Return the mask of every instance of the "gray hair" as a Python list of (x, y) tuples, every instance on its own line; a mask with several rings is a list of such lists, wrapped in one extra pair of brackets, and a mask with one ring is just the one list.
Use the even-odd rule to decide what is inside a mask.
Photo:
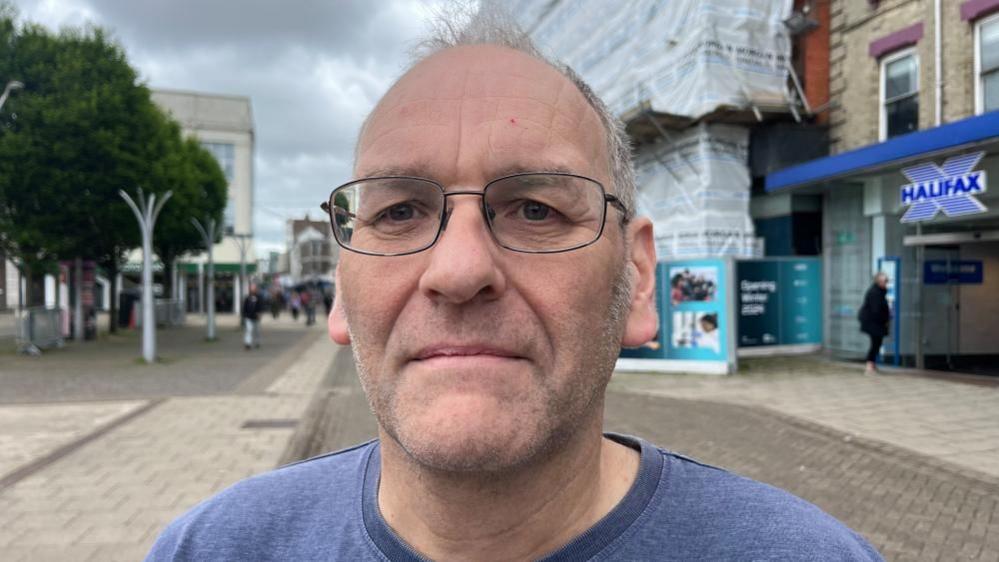
[(446, 49), (470, 45), (495, 45), (521, 52), (549, 65), (575, 85), (595, 112), (605, 131), (605, 145), (608, 151), (609, 171), (614, 187), (613, 192), (627, 209), (623, 223), (627, 222), (635, 216), (636, 187), (630, 140), (621, 121), (613, 115), (604, 103), (575, 71), (567, 65), (542, 53), (529, 36), (497, 2), (482, 2), (478, 9), (458, 4), (438, 12), (430, 36), (418, 44), (412, 51), (413, 58), (407, 71), (422, 61)]

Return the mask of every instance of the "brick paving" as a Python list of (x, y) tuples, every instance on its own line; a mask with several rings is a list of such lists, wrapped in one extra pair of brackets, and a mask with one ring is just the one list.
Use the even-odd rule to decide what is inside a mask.
[[(192, 353), (185, 357), (190, 366), (175, 387), (183, 394), (150, 402), (150, 409), (0, 489), (0, 557), (5, 561), (32, 560), (141, 560), (164, 525), (200, 500), (242, 478), (273, 468), (278, 462), (295, 427), (282, 423), (273, 427), (246, 427), (246, 422), (263, 421), (295, 422), (300, 418), (317, 385), (331, 365), (337, 348), (322, 337), (322, 330), (287, 323), (288, 343), (279, 353), (268, 355), (235, 347), (224, 352), (230, 359), (227, 369), (240, 370), (240, 376), (227, 379), (228, 390), (220, 393), (209, 369), (226, 362), (209, 349), (203, 362)], [(120, 401), (98, 402), (38, 406), (36, 425), (55, 431), (80, 418), (93, 428), (114, 417), (114, 408), (129, 403)], [(0, 419), (11, 419), (28, 407), (21, 404), (0, 405)], [(204, 395), (192, 395), (191, 376), (201, 373)], [(171, 380), (157, 381), (154, 396), (170, 395)], [(57, 438), (40, 440), (50, 449)], [(73, 396), (81, 386), (65, 386)], [(10, 440), (17, 440), (5, 428), (0, 430)], [(100, 380), (92, 371), (80, 375)]]
[(733, 377), (699, 377), (676, 375), (616, 374), (610, 386), (618, 390), (697, 400), (711, 400), (758, 406), (835, 429), (847, 434), (882, 442), (907, 449), (984, 474), (999, 478), (999, 384), (971, 385), (944, 379), (910, 375), (903, 371), (891, 371), (872, 377), (862, 375), (862, 367), (810, 357), (753, 359), (740, 362), (740, 375)]
[[(68, 343), (66, 348), (49, 350), (40, 357), (16, 355), (12, 346), (0, 349), (0, 403), (39, 403), (61, 401), (123, 400), (192, 395), (220, 394), (244, 391), (257, 392), (268, 384), (268, 380), (250, 380), (254, 372), (281, 373), (288, 364), (283, 352), (294, 345), (304, 345), (302, 335), (306, 329), (302, 322), (292, 322), (286, 315), (275, 321), (268, 316), (261, 323), (261, 349), (244, 352), (236, 316), (218, 315), (217, 341), (207, 343), (202, 317), (189, 314), (187, 327), (157, 330), (159, 364), (147, 365), (141, 361), (141, 331), (125, 330), (113, 335), (102, 333), (100, 342)], [(311, 331), (321, 331), (317, 324)]]
[[(192, 505), (242, 477), (261, 472), (291, 458), (343, 447), (373, 436), (376, 427), (359, 386), (350, 354), (326, 341), (319, 326), (309, 332), (291, 322), (271, 329), (288, 331), (286, 345), (272, 347), (270, 355), (244, 354), (238, 345), (219, 354), (191, 337), (189, 352), (177, 351), (174, 364), (185, 366), (174, 388), (139, 365), (135, 377), (147, 380), (106, 396), (97, 391), (111, 386), (77, 362), (77, 376), (89, 383), (61, 385), (71, 401), (37, 406), (32, 429), (20, 425), (17, 436), (0, 422), (0, 443), (20, 443), (21, 460), (90, 436), (90, 440), (5, 487), (0, 477), (0, 551), (2, 560), (134, 560), (142, 557), (164, 524)], [(867, 536), (891, 560), (999, 560), (999, 479), (989, 461), (995, 442), (996, 389), (896, 374), (874, 379), (857, 374), (854, 366), (809, 358), (744, 361), (744, 373), (732, 378), (616, 374), (607, 401), (607, 429), (639, 435), (663, 446), (789, 490), (813, 502)], [(20, 418), (37, 399), (38, 388), (26, 382), (0, 406), (0, 421)], [(138, 407), (140, 414), (108, 429), (107, 420), (120, 420)], [(238, 371), (215, 376), (208, 368)], [(301, 420), (297, 431), (285, 422)], [(257, 420), (263, 427), (245, 427)]]
[(859, 439), (840, 432), (773, 413), (764, 409), (727, 403), (688, 400), (613, 391), (608, 395), (606, 427), (611, 430), (639, 435), (669, 449), (790, 491), (812, 502), (865, 536), (888, 560), (913, 561), (999, 560), (999, 479), (980, 478), (955, 466), (944, 466), (935, 459), (898, 448)]

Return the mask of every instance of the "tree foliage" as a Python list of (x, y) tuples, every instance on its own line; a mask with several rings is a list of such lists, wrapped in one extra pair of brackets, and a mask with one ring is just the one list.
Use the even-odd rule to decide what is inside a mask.
[(154, 238), (157, 248), (171, 257), (200, 246), (198, 236), (190, 224), (190, 217), (220, 217), (224, 208), (226, 183), (218, 164), (195, 140), (183, 140), (179, 126), (154, 105), (122, 48), (99, 28), (65, 29), (56, 34), (36, 24), (18, 24), (16, 12), (9, 4), (0, 4), (0, 87), (13, 78), (24, 83), (24, 89), (13, 94), (0, 112), (0, 248), (28, 265), (80, 257), (94, 260), (115, 270), (126, 252), (140, 244), (140, 232), (135, 218), (117, 192), (122, 189), (134, 196), (140, 187), (148, 193), (175, 192), (158, 220)]

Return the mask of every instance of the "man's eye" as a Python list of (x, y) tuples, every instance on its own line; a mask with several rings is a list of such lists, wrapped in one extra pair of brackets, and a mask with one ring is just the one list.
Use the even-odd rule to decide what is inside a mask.
[(544, 204), (533, 201), (527, 201), (521, 208), (521, 212), (524, 218), (530, 221), (540, 221), (548, 218), (551, 211), (551, 208)]
[(415, 215), (415, 211), (412, 205), (408, 204), (397, 204), (387, 209), (384, 214), (385, 216), (394, 221), (403, 221), (412, 219)]

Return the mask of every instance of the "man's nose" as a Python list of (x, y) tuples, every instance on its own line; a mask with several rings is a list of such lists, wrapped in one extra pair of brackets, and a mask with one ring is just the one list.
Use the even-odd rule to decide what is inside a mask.
[(493, 240), (482, 212), (481, 199), (473, 196), (460, 195), (451, 199), (453, 203), (445, 222), (445, 226), (436, 244), (429, 251), (429, 263), (420, 280), (420, 289), (434, 299), (454, 304), (464, 303), (479, 297), (489, 300), (500, 296), (506, 288), (506, 279), (496, 259), (502, 250)]

